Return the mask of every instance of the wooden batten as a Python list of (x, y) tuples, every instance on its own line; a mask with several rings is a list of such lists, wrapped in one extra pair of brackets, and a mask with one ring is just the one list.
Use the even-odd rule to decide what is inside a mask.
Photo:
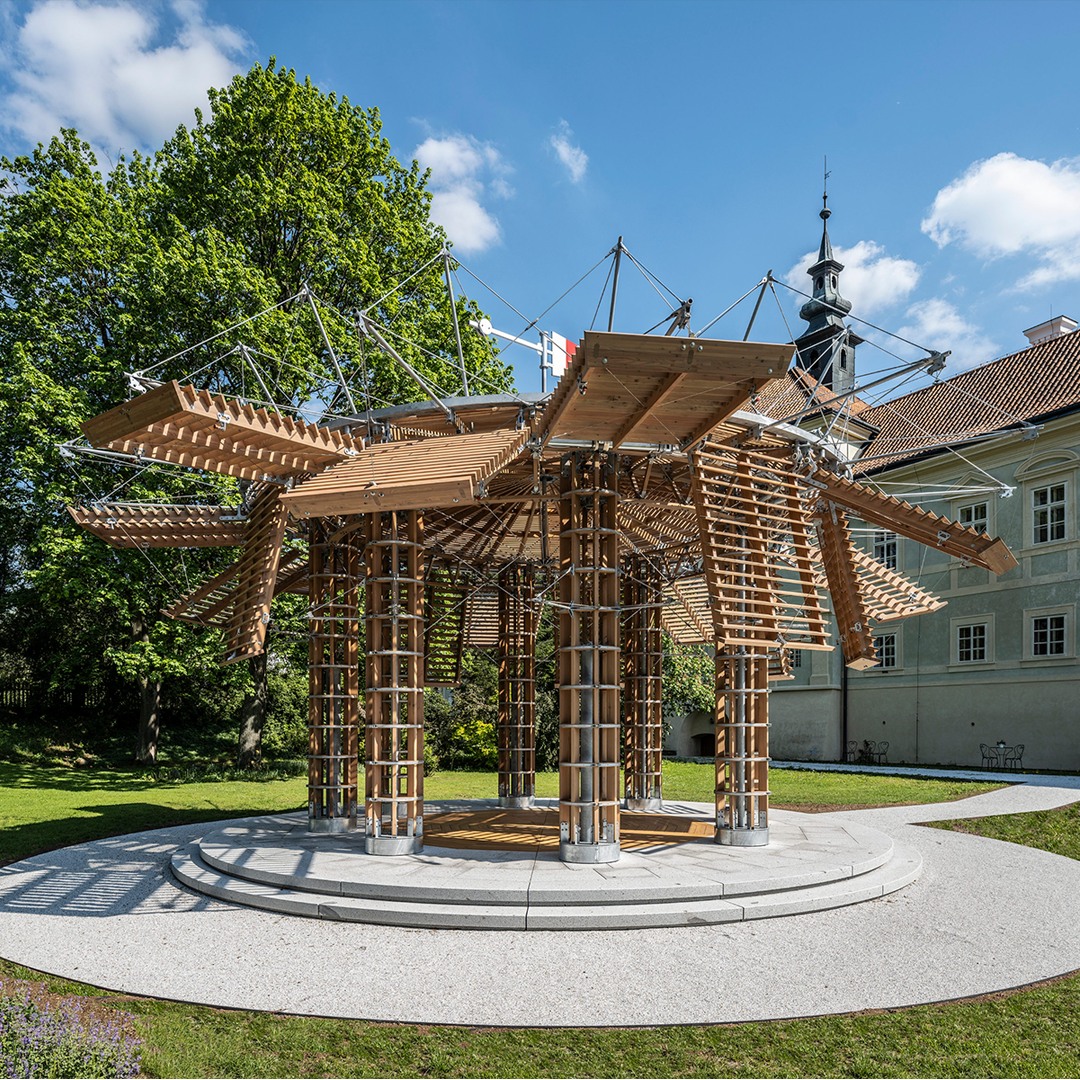
[(301, 482), (282, 498), (292, 514), (303, 517), (468, 505), (474, 501), (481, 485), (514, 460), (524, 448), (527, 431), (504, 431), (472, 433), (444, 439), (427, 439), (375, 445), (324, 473)]
[(446, 560), (431, 560), (428, 565), (425, 583), (424, 612), (424, 685), (431, 687), (452, 687), (460, 684), (468, 586), (461, 578), (460, 568)]
[(853, 552), (853, 561), (859, 580), (859, 588), (868, 615), (872, 623), (876, 624), (933, 612), (946, 606), (946, 602), (857, 548)]
[(256, 495), (249, 516), (249, 525), (243, 553), (239, 561), (231, 616), (227, 629), (226, 655), (223, 664), (229, 664), (261, 653), (264, 649), (271, 601), (274, 596), (287, 517), (287, 513), (281, 502), (281, 487), (269, 485)]
[(715, 644), (735, 647), (754, 643), (770, 648), (829, 649), (832, 644), (810, 557), (811, 544), (809, 511), (798, 490), (790, 449), (786, 461), (772, 454), (709, 443), (691, 455), (691, 488), (696, 510)]
[[(235, 583), (241, 566), (238, 560), (163, 611), (166, 616), (196, 625), (227, 627), (232, 619), (235, 602)], [(288, 551), (281, 554), (273, 593), (275, 597), (284, 592), (307, 592), (308, 565), (304, 556), (299, 551)]]
[(821, 554), (838, 625), (844, 661), (847, 666), (860, 670), (876, 666), (878, 661), (869, 627), (869, 615), (860, 586), (860, 579), (856, 562), (856, 550), (852, 541), (846, 515), (841, 507), (822, 506), (817, 522)]
[(712, 624), (708, 586), (704, 577), (698, 577), (668, 583), (663, 590), (664, 606), (661, 613), (661, 625), (677, 644), (713, 644), (715, 639)]
[(614, 333), (587, 332), (557, 387), (545, 412), (534, 421), (534, 431), (546, 441), (562, 439), (613, 444), (616, 449), (625, 444), (685, 447), (697, 442), (748, 402), (768, 382), (785, 374), (793, 351), (793, 346)]
[(999, 575), (1017, 566), (1018, 562), (1002, 539), (988, 535), (890, 496), (879, 493), (865, 486), (819, 468), (804, 480), (832, 502), (843, 507), (871, 525), (892, 531), (930, 547), (937, 547), (951, 555)]
[(364, 442), (340, 431), (328, 429), (189, 386), (182, 386), (174, 379), (82, 424), (83, 432), (94, 446), (200, 469), (249, 479), (295, 476), (319, 471), (360, 451)]
[(246, 521), (237, 517), (237, 508), (183, 504), (131, 504), (101, 503), (91, 508), (69, 506), (68, 511), (76, 523), (113, 546), (120, 548), (194, 548), (242, 545), (246, 534)]

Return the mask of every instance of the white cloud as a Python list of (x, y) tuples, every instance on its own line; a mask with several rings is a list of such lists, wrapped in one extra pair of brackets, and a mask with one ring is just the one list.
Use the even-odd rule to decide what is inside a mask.
[(1022, 254), (1034, 255), (1042, 264), (1018, 282), (1020, 288), (1031, 288), (1062, 280), (1080, 278), (1080, 159), (1064, 159), (1048, 164), (1009, 153), (1001, 153), (989, 159), (973, 163), (964, 174), (939, 191), (921, 229), (941, 247), (955, 243), (983, 258)]
[(920, 345), (940, 351), (951, 350), (953, 355), (949, 356), (947, 374), (952, 374), (975, 367), (998, 357), (1000, 353), (996, 345), (976, 326), (966, 320), (952, 304), (943, 299), (935, 297), (915, 303), (908, 308), (906, 316), (910, 323), (900, 328), (897, 334)]
[[(833, 246), (834, 257), (845, 266), (840, 281), (840, 293), (853, 304), (852, 314), (865, 318), (877, 311), (886, 309), (908, 297), (917, 285), (921, 271), (915, 261), (887, 256), (883, 247), (871, 241), (862, 240), (849, 248)], [(803, 291), (809, 291), (810, 282), (805, 272), (817, 260), (817, 250), (804, 255), (785, 277), (788, 284)]]
[[(245, 36), (235, 28), (206, 21), (202, 2), (175, 0), (169, 5), (77, 2), (73, 0), (50, 0), (33, 5), (20, 24), (10, 25), (11, 38), (1, 62), (15, 88), (0, 107), (0, 125), (32, 141), (45, 141), (62, 126), (75, 126), (84, 139), (109, 151), (152, 146), (164, 139), (181, 122), (191, 122), (194, 107), (205, 106), (207, 88), (226, 85), (238, 69), (238, 61), (250, 46)], [(171, 14), (177, 23), (171, 30), (162, 26)]]
[(456, 134), (443, 137), (429, 137), (416, 148), (413, 155), (423, 168), (431, 170), (430, 186), (433, 194), (431, 217), (444, 228), (457, 249), (466, 254), (482, 252), (500, 240), (501, 232), (498, 221), (481, 202), (488, 190), (497, 198), (511, 198), (514, 193), (506, 178), (512, 171), (495, 148), (470, 136)]
[(573, 132), (566, 120), (560, 120), (558, 133), (550, 137), (549, 144), (556, 154), (560, 161), (567, 169), (571, 182), (577, 184), (584, 178), (589, 160), (587, 155), (580, 147), (571, 142)]

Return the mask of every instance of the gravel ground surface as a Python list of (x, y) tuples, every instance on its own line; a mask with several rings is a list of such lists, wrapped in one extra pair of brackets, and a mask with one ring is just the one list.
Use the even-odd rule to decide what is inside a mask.
[[(312, 920), (263, 912), (206, 899), (174, 884), (166, 868), (172, 852), (207, 832), (206, 824), (134, 834), (56, 851), (0, 868), (0, 956), (32, 968), (118, 991), (230, 1007), (420, 1023), (594, 1026), (717, 1022), (790, 1017), (909, 1005), (1003, 990), (1080, 968), (1080, 863), (1049, 853), (975, 836), (921, 828), (915, 822), (1046, 809), (1078, 800), (1080, 793), (1070, 777), (1068, 785), (1024, 784), (951, 803), (815, 815), (867, 824), (920, 851), (925, 864), (919, 881), (891, 896), (831, 911), (720, 926), (622, 931), (543, 932), (416, 930)], [(792, 822), (804, 815), (776, 812)]]

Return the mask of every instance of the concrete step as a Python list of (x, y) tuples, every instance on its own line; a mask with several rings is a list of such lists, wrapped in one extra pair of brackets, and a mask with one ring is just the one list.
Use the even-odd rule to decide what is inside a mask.
[(422, 928), (576, 930), (693, 926), (784, 916), (839, 907), (886, 895), (914, 881), (921, 870), (921, 856), (913, 849), (894, 844), (889, 860), (859, 875), (785, 890), (701, 899), (678, 898), (590, 903), (503, 904), (427, 901), (351, 896), (286, 888), (240, 878), (205, 863), (196, 843), (174, 853), (171, 869), (177, 880), (203, 894), (227, 901), (277, 912), (326, 919)]
[(422, 855), (387, 858), (365, 854), (363, 832), (332, 835), (311, 834), (300, 815), (281, 815), (229, 823), (210, 832), (199, 841), (199, 860), (225, 875), (293, 891), (404, 902), (503, 906), (606, 906), (664, 901), (700, 902), (787, 891), (863, 876), (893, 858), (893, 840), (883, 832), (853, 823), (824, 823), (805, 815), (773, 824), (770, 846), (758, 849), (725, 847), (708, 841), (659, 844), (647, 850), (627, 850), (615, 864), (565, 864), (553, 851), (454, 849), (427, 844)]

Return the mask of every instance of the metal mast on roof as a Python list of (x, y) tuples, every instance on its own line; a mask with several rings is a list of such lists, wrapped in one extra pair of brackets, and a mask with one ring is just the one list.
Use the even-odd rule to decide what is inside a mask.
[(609, 313), (608, 331), (612, 332), (619, 278), (620, 262), (623, 249), (623, 238), (620, 234), (615, 249), (615, 257), (611, 299)]
[(450, 260), (450, 253), (444, 244), (442, 252), (443, 256), (445, 277), (449, 296), (449, 300), (453, 326), (463, 385), (463, 392), (466, 397), (470, 395), (467, 372), (463, 354), (463, 350), (454, 292), (451, 279)]

